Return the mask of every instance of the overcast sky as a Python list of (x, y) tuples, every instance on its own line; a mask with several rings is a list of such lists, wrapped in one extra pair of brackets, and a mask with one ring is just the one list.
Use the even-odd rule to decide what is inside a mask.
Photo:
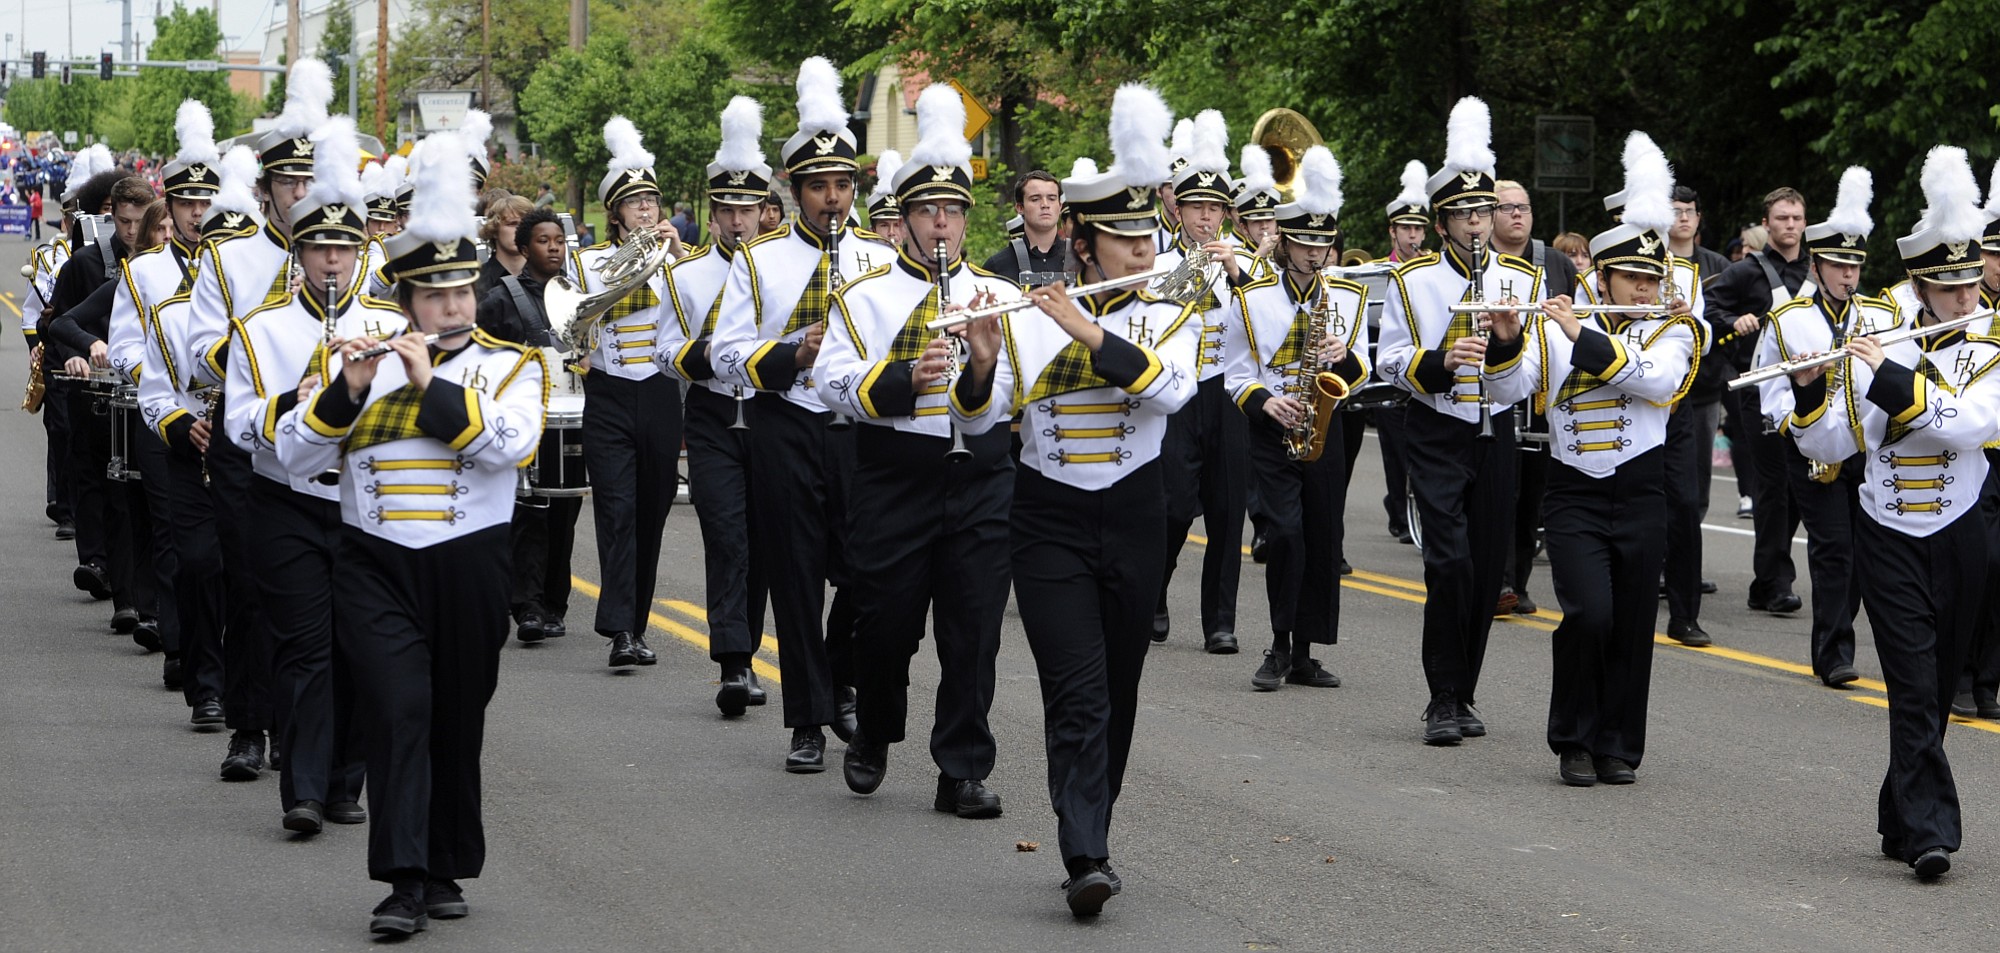
[[(69, 52), (82, 59), (93, 59), (101, 51), (120, 52), (122, 4), (119, 0), (0, 0), (0, 33), (14, 35), (6, 55), (17, 60), (38, 49), (49, 53), (52, 58), (60, 58)], [(222, 29), (231, 47), (241, 49), (261, 49), (264, 32), (275, 22), (284, 22), (283, 0), (219, 0)], [(132, 0), (132, 20), (135, 49), (152, 38), (155, 0)], [(323, 9), (330, 0), (303, 0), (303, 10)], [(162, 10), (172, 10), (171, 0), (159, 0)]]

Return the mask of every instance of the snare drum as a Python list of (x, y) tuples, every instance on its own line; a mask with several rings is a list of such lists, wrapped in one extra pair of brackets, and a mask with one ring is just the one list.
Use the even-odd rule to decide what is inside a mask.
[(112, 384), (106, 403), (109, 415), (110, 435), (110, 454), (107, 466), (107, 478), (121, 482), (140, 479), (140, 473), (132, 467), (131, 435), (139, 405), (138, 385), (119, 382)]
[(588, 496), (590, 491), (583, 455), (581, 432), (585, 400), (582, 394), (558, 394), (550, 396), (545, 413), (544, 432), (535, 460), (522, 470), (517, 495), (525, 505), (545, 507), (550, 498), (578, 498)]

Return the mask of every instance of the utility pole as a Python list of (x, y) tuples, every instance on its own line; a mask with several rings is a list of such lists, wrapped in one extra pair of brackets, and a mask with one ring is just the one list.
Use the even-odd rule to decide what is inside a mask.
[(489, 112), (492, 110), (490, 91), (490, 42), (491, 0), (482, 0), (481, 52), (480, 65), (480, 96), (479, 107)]
[(350, 40), (349, 61), (347, 69), (348, 77), (348, 115), (358, 121), (358, 97), (359, 71), (361, 64), (361, 49), (357, 19), (350, 10)]
[(122, 21), (121, 52), (125, 61), (129, 62), (133, 60), (132, 31), (132, 0), (122, 0)]
[[(589, 27), (588, 16), (588, 0), (570, 0), (570, 48), (574, 51), (581, 53), (586, 45)], [(567, 201), (569, 207), (581, 222), (584, 200), (583, 182), (579, 173), (572, 172), (569, 179)]]
[(287, 33), (286, 46), (287, 66), (294, 66), (299, 62), (301, 21), (300, 0), (287, 0)]
[(376, 51), (377, 56), (376, 73), (377, 82), (376, 99), (377, 120), (376, 129), (377, 138), (389, 145), (386, 131), (387, 103), (387, 73), (389, 18), (389, 0), (378, 0), (377, 12), (378, 20), (377, 24)]

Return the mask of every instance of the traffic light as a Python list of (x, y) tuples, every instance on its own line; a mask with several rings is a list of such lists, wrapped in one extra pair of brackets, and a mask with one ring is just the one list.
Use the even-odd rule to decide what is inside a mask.
[(47, 53), (40, 51), (32, 53), (32, 78), (38, 80), (46, 78)]
[(72, 80), (72, 68), (70, 63), (64, 62), (60, 68), (60, 78), (61, 84), (66, 86), (71, 84)]
[(110, 81), (113, 77), (113, 55), (109, 52), (101, 52), (100, 57), (99, 77), (101, 81)]

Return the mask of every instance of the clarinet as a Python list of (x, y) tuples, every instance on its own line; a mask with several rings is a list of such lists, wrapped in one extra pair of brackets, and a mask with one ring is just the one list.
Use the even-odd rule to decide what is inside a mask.
[[(840, 225), (840, 218), (845, 214), (836, 212), (828, 216), (829, 242), (829, 279), (828, 283), (829, 301), (832, 293), (843, 283), (840, 270), (839, 249), (841, 238), (844, 230)], [(853, 424), (852, 418), (837, 410), (833, 410), (828, 422), (828, 429), (838, 431), (848, 430)], [(830, 303), (827, 313), (822, 320), (830, 317)]]
[[(941, 240), (934, 245), (934, 258), (937, 268), (938, 311), (943, 312), (950, 300), (948, 273), (948, 246)], [(963, 351), (965, 344), (963, 337), (954, 337), (949, 361), (941, 378), (948, 394), (958, 375), (964, 358)], [(950, 427), (952, 434), (952, 443), (944, 458), (950, 463), (961, 463), (974, 456), (966, 445), (961, 431), (952, 420)]]
[[(1475, 235), (1471, 244), (1471, 303), (1484, 303), (1483, 281), (1485, 266), (1483, 257), (1484, 247), (1479, 237)], [(1482, 369), (1476, 378), (1479, 392), (1479, 428), (1477, 436), (1482, 440), (1492, 440), (1495, 436), (1492, 419), (1492, 411), (1488, 398)], [(1482, 342), (1490, 341), (1490, 329), (1482, 321), (1476, 329)]]

